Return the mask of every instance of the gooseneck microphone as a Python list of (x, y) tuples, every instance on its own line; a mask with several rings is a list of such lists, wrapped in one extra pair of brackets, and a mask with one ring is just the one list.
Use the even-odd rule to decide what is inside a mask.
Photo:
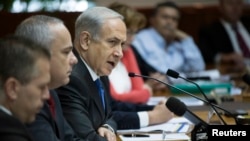
[(190, 96), (202, 101), (207, 104), (210, 104), (215, 107), (225, 112), (229, 115), (233, 117), (235, 121), (236, 124), (238, 124), (238, 122), (236, 118), (232, 113), (227, 110), (212, 103), (209, 103), (208, 101), (194, 95), (186, 91), (172, 85), (162, 81), (155, 78), (143, 75), (136, 74), (132, 72), (130, 72), (128, 73), (129, 77), (140, 77), (148, 79), (151, 79), (161, 83), (171, 88), (173, 88), (182, 92)]
[[(199, 140), (197, 138), (201, 136), (198, 134), (207, 134), (207, 130), (208, 124), (193, 113), (189, 110), (188, 110), (186, 106), (183, 102), (178, 99), (174, 97), (169, 97), (166, 103), (165, 104), (168, 109), (176, 115), (179, 116), (183, 116), (193, 123), (195, 126), (195, 127), (192, 132), (191, 137), (193, 141)], [(206, 135), (205, 138), (206, 140)]]
[(226, 123), (218, 112), (216, 108), (213, 106), (211, 102), (209, 102), (209, 100), (205, 93), (203, 91), (198, 84), (194, 82), (179, 75), (179, 73), (173, 70), (169, 69), (168, 69), (166, 73), (168, 76), (178, 79), (176, 78), (180, 78), (195, 85), (199, 90), (204, 97), (207, 102), (208, 100), (208, 103), (213, 110), (214, 110), (216, 114), (223, 123), (224, 125), (228, 125)]
[(201, 124), (207, 127), (208, 125), (208, 124), (193, 113), (189, 110), (188, 110), (186, 106), (183, 102), (178, 99), (174, 97), (169, 97), (166, 103), (165, 104), (168, 109), (176, 115), (179, 116), (183, 116), (190, 120), (190, 121), (196, 125)]

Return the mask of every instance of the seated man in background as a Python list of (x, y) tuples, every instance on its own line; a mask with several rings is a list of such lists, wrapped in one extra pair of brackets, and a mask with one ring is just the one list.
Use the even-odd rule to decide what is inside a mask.
[(124, 21), (126, 25), (127, 29), (127, 39), (122, 49), (123, 53), (123, 56), (117, 65), (109, 76), (111, 96), (116, 100), (121, 101), (133, 103), (141, 103), (145, 104), (148, 100), (152, 94), (152, 89), (148, 84), (144, 83), (143, 79), (139, 77), (135, 78), (130, 78), (128, 75), (129, 72), (134, 72), (132, 73), (140, 74), (140, 71), (138, 67), (137, 61), (135, 57), (132, 49), (130, 46), (134, 36), (137, 31), (142, 28), (146, 25), (146, 20), (145, 16), (138, 12), (134, 9), (126, 5), (119, 3), (115, 2), (117, 3), (113, 3), (108, 7), (124, 16)]
[(176, 4), (170, 1), (166, 1), (168, 2), (159, 3), (155, 8), (152, 16), (150, 20), (151, 27), (142, 30), (136, 34), (132, 44), (140, 69), (141, 73), (144, 75), (148, 75), (159, 79), (166, 82), (166, 78), (165, 74), (168, 69), (172, 69), (180, 72), (187, 73), (192, 72), (201, 71), (205, 69), (205, 65), (201, 54), (199, 48), (195, 44), (193, 40), (189, 35), (182, 31), (178, 29), (178, 23), (181, 15), (179, 9)]
[(221, 15), (220, 19), (207, 27), (203, 27), (200, 31), (199, 36), (199, 44), (202, 53), (207, 64), (211, 64), (213, 68), (217, 64), (223, 65), (220, 69), (221, 73), (229, 73), (240, 72), (245, 71), (246, 67), (244, 60), (244, 58), (250, 59), (250, 37), (249, 33), (250, 29), (250, 26), (246, 24), (242, 19), (241, 21), (242, 12), (244, 4), (243, 0), (219, 0), (219, 4), (218, 8)]
[[(70, 83), (67, 85), (57, 89), (66, 119), (68, 120), (72, 127), (79, 136), (87, 138), (91, 140), (114, 140), (115, 135), (112, 131), (116, 131), (116, 122), (119, 129), (130, 129), (139, 128), (151, 124), (155, 124), (165, 122), (169, 120), (173, 115), (165, 106), (165, 102), (160, 104), (155, 107), (151, 106), (120, 102), (113, 99), (110, 94), (108, 76), (123, 56), (122, 48), (126, 40), (126, 26), (123, 21), (123, 16), (112, 10), (104, 7), (95, 7), (86, 10), (77, 18), (75, 26), (74, 52), (79, 61), (73, 69), (73, 71), (70, 77)], [(137, 111), (141, 111), (144, 110), (144, 114), (138, 115)], [(102, 83), (102, 89), (100, 86)]]
[(73, 65), (77, 63), (77, 60), (72, 51), (73, 47), (70, 33), (61, 20), (57, 18), (44, 15), (36, 15), (28, 18), (21, 22), (16, 29), (15, 34), (19, 36), (25, 37), (32, 40), (50, 50), (52, 55), (50, 64), (51, 68), (50, 72), (51, 78), (49, 85), (50, 93), (50, 99), (46, 101), (46, 102), (42, 109), (38, 114), (36, 119), (33, 123), (28, 125), (29, 130), (31, 134), (36, 141), (71, 141), (80, 140), (75, 134), (72, 129), (66, 121), (63, 115), (61, 105), (56, 92), (53, 89), (66, 84), (69, 82), (69, 76), (72, 70)]
[(10, 36), (0, 40), (0, 107), (0, 137), (1, 141), (31, 141), (33, 140), (29, 133), (24, 124), (30, 123), (34, 121), (36, 117), (36, 115), (41, 109), (44, 104), (44, 101), (49, 99), (48, 83), (50, 82), (50, 55), (49, 51), (42, 47), (28, 40), (18, 37)]

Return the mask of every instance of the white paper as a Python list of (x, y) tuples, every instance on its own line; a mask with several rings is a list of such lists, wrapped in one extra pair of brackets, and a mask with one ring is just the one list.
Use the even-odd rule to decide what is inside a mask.
[(164, 139), (163, 138), (164, 136), (161, 134), (149, 134), (148, 133), (149, 137), (125, 137), (121, 135), (119, 135), (120, 139), (123, 141), (161, 141), (166, 140), (164, 141), (179, 140), (190, 140), (190, 137), (183, 133), (172, 133), (170, 134), (166, 134)]
[[(200, 100), (190, 96), (176, 96), (176, 98), (177, 98), (183, 102), (186, 106), (199, 106), (204, 105), (204, 102)], [(150, 97), (150, 98), (147, 104), (150, 105), (157, 105), (160, 101), (165, 100), (168, 98), (163, 96), (158, 96), (156, 97)]]
[(168, 122), (156, 125), (148, 126), (149, 127), (144, 127), (139, 129), (121, 130), (117, 130), (118, 135), (119, 134), (132, 133), (162, 133), (164, 131), (168, 133), (185, 133), (190, 132), (190, 129), (192, 129), (193, 125), (190, 121), (183, 117), (175, 117), (168, 121)]

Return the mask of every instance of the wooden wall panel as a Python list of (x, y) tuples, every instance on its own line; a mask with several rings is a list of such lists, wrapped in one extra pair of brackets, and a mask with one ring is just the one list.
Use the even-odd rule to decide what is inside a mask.
[[(180, 28), (189, 34), (194, 37), (195, 41), (199, 40), (198, 39), (198, 32), (201, 27), (208, 24), (212, 22), (218, 18), (219, 14), (217, 7), (218, 6), (212, 5), (208, 5), (204, 6), (200, 5), (194, 5), (190, 6), (180, 6), (182, 15), (179, 26)], [(43, 13), (39, 12), (33, 13), (12, 13), (0, 12), (0, 16), (1, 20), (0, 25), (1, 28), (0, 33), (0, 37), (13, 33), (17, 25), (24, 19), (32, 15), (41, 14), (49, 15), (57, 17), (63, 20), (66, 25), (69, 29), (73, 40), (74, 34), (74, 23), (77, 17), (80, 13), (78, 12), (73, 12), (69, 13), (63, 12), (55, 12), (51, 13), (47, 12)], [(152, 11), (152, 8), (138, 8), (138, 10), (146, 15), (146, 17), (149, 17)], [(244, 17), (250, 17), (250, 9), (247, 5), (244, 11)]]

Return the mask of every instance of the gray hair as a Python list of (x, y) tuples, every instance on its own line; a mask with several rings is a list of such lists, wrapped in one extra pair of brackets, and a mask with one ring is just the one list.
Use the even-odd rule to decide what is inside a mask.
[(100, 33), (102, 26), (105, 21), (105, 20), (115, 18), (120, 18), (122, 21), (124, 17), (120, 14), (108, 8), (104, 7), (92, 7), (94, 8), (90, 8), (83, 12), (77, 19), (75, 25), (75, 41), (80, 38), (80, 33), (83, 31), (88, 31), (91, 35), (94, 40), (98, 40), (100, 35)]
[(21, 36), (27, 38), (40, 45), (48, 48), (50, 47), (54, 38), (54, 35), (52, 31), (50, 26), (54, 24), (63, 24), (63, 21), (57, 18), (44, 15), (34, 15), (36, 16), (32, 16), (26, 19), (17, 26), (15, 33), (15, 35)]

